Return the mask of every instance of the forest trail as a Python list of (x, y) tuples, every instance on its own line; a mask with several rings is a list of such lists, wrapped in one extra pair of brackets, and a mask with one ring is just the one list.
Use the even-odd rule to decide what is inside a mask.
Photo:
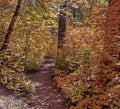
[(36, 91), (32, 96), (32, 101), (29, 105), (28, 109), (69, 109), (66, 105), (65, 101), (62, 96), (60, 91), (56, 88), (54, 81), (52, 80), (51, 71), (53, 66), (54, 68), (55, 64), (55, 60), (53, 59), (47, 59), (47, 60), (39, 70), (35, 72), (30, 74), (29, 76), (31, 80), (33, 83), (34, 86), (35, 84)]

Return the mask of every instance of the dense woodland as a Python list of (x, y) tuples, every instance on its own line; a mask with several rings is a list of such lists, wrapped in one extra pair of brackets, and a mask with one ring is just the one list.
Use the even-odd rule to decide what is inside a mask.
[[(28, 75), (32, 72), (34, 76), (39, 68), (43, 66), (46, 60), (51, 59), (55, 59), (55, 64), (53, 68), (47, 70), (50, 70), (51, 79), (55, 82), (57, 88), (61, 91), (63, 95), (67, 105), (69, 108), (64, 109), (120, 109), (120, 0), (1, 0), (0, 3), (0, 90), (4, 89), (11, 92), (16, 93), (20, 96), (30, 99), (32, 97), (29, 95), (36, 93), (37, 90)], [(0, 96), (0, 109), (27, 109), (26, 107), (22, 108), (16, 107), (4, 108), (4, 101)], [(41, 109), (47, 109), (45, 108), (38, 108)], [(60, 109), (58, 108), (51, 108), (54, 109)]]

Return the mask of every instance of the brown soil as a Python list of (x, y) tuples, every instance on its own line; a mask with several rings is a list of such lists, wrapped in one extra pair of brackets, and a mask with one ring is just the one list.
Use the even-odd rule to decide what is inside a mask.
[(55, 84), (53, 80), (52, 79), (51, 71), (55, 64), (55, 60), (53, 59), (48, 59), (39, 70), (33, 73), (32, 73), (29, 75), (31, 80), (36, 88), (36, 92), (32, 95), (32, 101), (29, 105), (29, 108), (27, 109), (69, 109), (65, 102), (65, 101), (60, 91), (57, 89)]

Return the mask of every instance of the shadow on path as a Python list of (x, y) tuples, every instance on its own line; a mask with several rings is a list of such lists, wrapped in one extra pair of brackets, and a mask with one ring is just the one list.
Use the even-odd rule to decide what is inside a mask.
[(47, 59), (45, 63), (38, 71), (29, 75), (30, 78), (33, 83), (33, 84), (36, 88), (36, 90), (35, 94), (32, 95), (32, 101), (29, 105), (29, 108), (27, 109), (69, 109), (66, 105), (65, 101), (62, 95), (61, 96), (61, 92), (57, 89), (53, 80), (52, 81), (51, 70), (53, 66), (54, 68), (55, 64), (55, 60), (53, 59)]

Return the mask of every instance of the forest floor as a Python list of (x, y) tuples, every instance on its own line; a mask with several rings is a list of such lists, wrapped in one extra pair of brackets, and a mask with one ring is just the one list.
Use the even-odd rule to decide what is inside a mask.
[(31, 95), (31, 102), (29, 104), (26, 102), (26, 98), (21, 98), (17, 97), (17, 94), (13, 93), (14, 94), (8, 93), (8, 92), (5, 88), (0, 85), (0, 109), (69, 109), (63, 96), (60, 90), (56, 88), (55, 82), (52, 79), (52, 69), (55, 65), (55, 60), (53, 59), (47, 59), (45, 63), (40, 67), (40, 69), (35, 72), (32, 72), (28, 74), (29, 77), (36, 89), (36, 92)]
[(26, 98), (24, 97), (22, 97), (16, 92), (13, 93), (12, 91), (8, 90), (7, 89), (3, 87), (4, 86), (0, 84), (0, 109), (27, 109), (28, 105), (26, 101)]
[(35, 87), (36, 88), (36, 92), (32, 95), (32, 101), (29, 105), (29, 108), (27, 109), (70, 109), (67, 106), (62, 94), (61, 94), (60, 90), (57, 89), (55, 84), (53, 80), (52, 79), (52, 69), (55, 65), (55, 60), (53, 59), (47, 59), (45, 63), (42, 66), (37, 72), (30, 73), (29, 78), (30, 76), (30, 80), (34, 83), (33, 84)]

